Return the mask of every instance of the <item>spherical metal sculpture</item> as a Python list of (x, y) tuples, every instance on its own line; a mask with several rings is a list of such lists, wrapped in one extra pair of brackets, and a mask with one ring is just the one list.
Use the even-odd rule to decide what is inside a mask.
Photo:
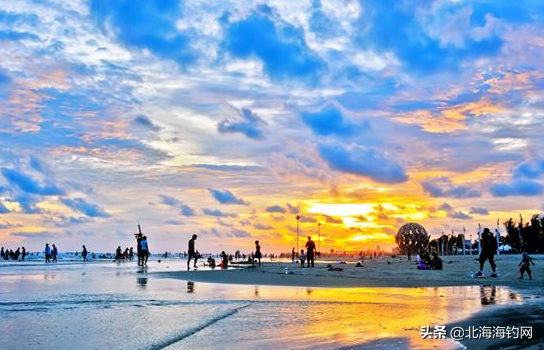
[(418, 252), (420, 248), (426, 248), (429, 242), (429, 236), (427, 232), (424, 227), (419, 224), (415, 223), (407, 223), (400, 228), (396, 236), (395, 240), (402, 253), (406, 253), (409, 251), (414, 253)]

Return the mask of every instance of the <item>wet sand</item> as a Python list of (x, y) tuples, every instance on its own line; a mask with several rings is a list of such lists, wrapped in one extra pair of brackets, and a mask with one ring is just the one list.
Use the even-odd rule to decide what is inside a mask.
[[(384, 257), (364, 260), (364, 267), (356, 267), (354, 261), (349, 261), (345, 264), (339, 264), (335, 262), (320, 261), (312, 268), (302, 268), (297, 264), (289, 262), (264, 262), (260, 268), (244, 268), (233, 270), (206, 270), (176, 271), (160, 273), (160, 277), (215, 283), (319, 287), (434, 287), (447, 286), (498, 285), (514, 287), (518, 289), (532, 289), (541, 290), (544, 286), (544, 256), (540, 255), (533, 256), (536, 266), (531, 266), (534, 280), (530, 281), (526, 275), (524, 280), (519, 280), (518, 264), (520, 260), (520, 255), (502, 255), (496, 258), (498, 278), (489, 277), (491, 272), (487, 261), (484, 267), (485, 278), (472, 278), (471, 273), (479, 270), (479, 266), (476, 256), (449, 256), (443, 257), (444, 269), (440, 271), (426, 270), (417, 270), (415, 263), (407, 262), (406, 257), (392, 258)], [(327, 271), (327, 264), (342, 268), (344, 271)]]
[(532, 327), (532, 338), (525, 337), (518, 339), (509, 338), (503, 339), (498, 338), (492, 339), (465, 339), (460, 342), (469, 349), (544, 349), (544, 303), (540, 300), (534, 300), (522, 305), (511, 305), (498, 307), (480, 312), (465, 320), (448, 325), (447, 329), (454, 327), (459, 327), (466, 329), (472, 326), (484, 326), (493, 327), (497, 326), (510, 327)]
[[(464, 339), (459, 342), (468, 349), (544, 349), (544, 304), (541, 300), (544, 296), (544, 255), (533, 255), (536, 265), (531, 267), (534, 280), (529, 280), (526, 274), (524, 280), (519, 280), (519, 255), (503, 255), (496, 258), (498, 278), (489, 277), (491, 272), (487, 261), (484, 267), (485, 278), (472, 278), (471, 273), (479, 270), (479, 264), (476, 256), (451, 256), (443, 257), (444, 267), (443, 271), (417, 270), (415, 264), (407, 262), (406, 257), (369, 259), (364, 262), (364, 267), (355, 267), (355, 260), (344, 264), (327, 261), (316, 263), (315, 268), (304, 268), (289, 262), (266, 262), (259, 268), (245, 268), (236, 270), (190, 271), (181, 271), (161, 273), (157, 277), (163, 277), (202, 282), (253, 285), (270, 285), (339, 288), (366, 287), (400, 287), (409, 289), (427, 287), (480, 286), (482, 305), (491, 306), (495, 304), (495, 290), (499, 290), (500, 286), (508, 287), (525, 295), (521, 304), (504, 305), (488, 308), (461, 321), (451, 323), (446, 326), (448, 330), (457, 326), (465, 328), (472, 326), (501, 326), (532, 327), (532, 339)], [(352, 348), (402, 348), (402, 342), (391, 344), (392, 339), (387, 339), (387, 344), (360, 344)], [(343, 268), (343, 271), (327, 271), (327, 264)], [(412, 348), (413, 344), (403, 347)], [(512, 293), (512, 298), (519, 298)]]

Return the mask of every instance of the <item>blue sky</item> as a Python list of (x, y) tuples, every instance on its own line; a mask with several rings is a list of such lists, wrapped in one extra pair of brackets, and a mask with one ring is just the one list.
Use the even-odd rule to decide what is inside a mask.
[(474, 231), (478, 223), (493, 227), (496, 221), (543, 211), (544, 187), (544, 76), (544, 5), (539, 1), (318, 1), (145, 1), (12, 1), (0, 1), (0, 245), (40, 249), (47, 239), (63, 249), (73, 250), (85, 242), (94, 250), (113, 250), (117, 245), (130, 246), (138, 219), (157, 250), (183, 250), (192, 233), (202, 234), (201, 250), (215, 251), (251, 248), (253, 239), (260, 239), (268, 251), (289, 251), (298, 212), (303, 233), (316, 234), (318, 221), (324, 222), (324, 247), (340, 249), (387, 247), (398, 227), (406, 221), (419, 221), (434, 235), (464, 228)]

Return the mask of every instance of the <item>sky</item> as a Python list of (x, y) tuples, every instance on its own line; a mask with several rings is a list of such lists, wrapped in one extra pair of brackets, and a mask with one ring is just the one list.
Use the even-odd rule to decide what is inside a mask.
[(151, 252), (185, 251), (191, 234), (198, 234), (197, 247), (201, 252), (252, 251), (254, 240), (260, 240), (263, 253), (289, 251), (294, 247), (298, 220), (300, 237), (320, 235), (319, 250), (391, 249), (399, 227), (408, 222), (420, 222), (433, 237), (452, 232), (475, 236), (478, 224), (490, 227), (522, 214), (525, 219), (544, 210), (544, 2), (536, 0), (514, 1), (487, 1), (275, 0), (263, 1), (99, 0), (0, 0), (0, 246), (41, 250), (45, 242), (56, 243), (60, 251), (73, 251), (85, 243), (90, 251), (114, 251), (117, 246), (133, 246), (138, 220), (149, 239)]

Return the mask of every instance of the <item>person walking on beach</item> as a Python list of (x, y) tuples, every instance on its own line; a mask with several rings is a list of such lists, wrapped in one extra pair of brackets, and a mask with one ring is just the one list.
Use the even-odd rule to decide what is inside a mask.
[(45, 261), (46, 263), (50, 263), (51, 255), (51, 249), (48, 243), (46, 243), (44, 251), (45, 255)]
[(51, 250), (52, 258), (52, 262), (54, 263), (58, 262), (57, 261), (58, 250), (55, 244), (52, 244), (52, 252)]
[(492, 269), (492, 273), (489, 277), (498, 277), (496, 271), (496, 265), (494, 261), (494, 256), (497, 249), (497, 243), (495, 239), (489, 229), (490, 228), (484, 228), (482, 236), (481, 247), (481, 253), (479, 257), (480, 271), (475, 275), (478, 277), (484, 277), (483, 271), (484, 263), (487, 259)]
[(523, 279), (524, 273), (526, 271), (528, 275), (530, 280), (532, 280), (532, 276), (530, 266), (530, 264), (535, 265), (531, 257), (525, 252), (523, 252), (522, 257), (522, 259), (518, 266), (521, 266), (520, 270), (519, 270), (521, 275), (520, 275), (519, 279)]
[(255, 253), (254, 258), (257, 259), (258, 259), (258, 265), (260, 268), (261, 264), (261, 259), (262, 257), (261, 248), (258, 240), (256, 240), (255, 243)]
[(316, 248), (315, 242), (311, 239), (311, 236), (308, 236), (308, 241), (307, 241), (305, 246), (307, 251), (307, 267), (314, 267), (314, 263)]
[(142, 266), (147, 266), (148, 258), (150, 254), (149, 251), (149, 247), (147, 239), (147, 236), (143, 236), (141, 243), (142, 264)]
[(86, 247), (84, 244), (82, 247), (82, 252), (81, 254), (84, 262), (88, 261), (87, 256), (88, 252)]
[(190, 266), (190, 262), (193, 257), (194, 259), (194, 268), (198, 267), (197, 266), (197, 261), (198, 257), (196, 253), (195, 246), (195, 240), (197, 239), (197, 235), (195, 234), (193, 234), (191, 239), (189, 240), (188, 247), (188, 255), (187, 266), (187, 270), (189, 270)]

